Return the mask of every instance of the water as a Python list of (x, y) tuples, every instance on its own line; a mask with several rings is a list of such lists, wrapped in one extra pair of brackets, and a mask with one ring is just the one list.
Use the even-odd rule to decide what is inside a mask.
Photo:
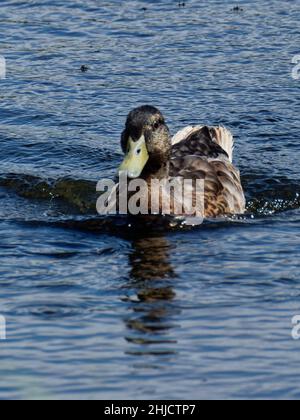
[[(0, 281), (1, 289), (0, 312), (7, 320), (7, 340), (0, 343), (0, 398), (300, 398), (298, 358), (300, 343), (291, 339), (291, 318), (300, 312), (299, 262), (300, 258), (299, 107), (300, 83), (291, 77), (291, 58), (299, 52), (300, 1), (240, 1), (241, 11), (233, 11), (234, 4), (213, 0), (204, 3), (190, 0), (181, 8), (172, 0), (154, 1), (22, 1), (1, 1), (0, 10), (1, 37), (0, 52), (7, 60), (7, 80), (1, 80), (0, 136), (1, 146), (0, 185)], [(235, 162), (241, 170), (248, 201), (248, 215), (242, 219), (209, 222), (196, 229), (167, 228), (166, 222), (128, 227), (123, 220), (97, 220), (95, 213), (95, 184), (100, 178), (112, 176), (121, 158), (119, 139), (126, 115), (131, 108), (146, 103), (155, 104), (165, 113), (172, 132), (190, 123), (222, 123), (232, 130), (236, 138)], [(79, 71), (82, 65), (89, 67), (86, 72)]]

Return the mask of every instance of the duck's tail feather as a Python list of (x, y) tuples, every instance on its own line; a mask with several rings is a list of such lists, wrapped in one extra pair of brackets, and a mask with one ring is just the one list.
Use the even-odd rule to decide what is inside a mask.
[(211, 129), (211, 133), (214, 141), (222, 147), (228, 155), (231, 163), (233, 161), (234, 141), (232, 133), (227, 129), (224, 127), (220, 126), (218, 127), (214, 127)]

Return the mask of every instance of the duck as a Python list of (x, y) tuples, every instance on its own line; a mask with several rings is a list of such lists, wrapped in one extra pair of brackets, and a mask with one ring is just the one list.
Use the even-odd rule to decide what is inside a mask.
[[(214, 218), (245, 213), (246, 207), (245, 196), (241, 181), (240, 172), (233, 164), (233, 157), (234, 141), (232, 133), (226, 128), (222, 126), (213, 127), (197, 125), (185, 127), (172, 137), (164, 116), (159, 109), (151, 105), (145, 105), (133, 109), (127, 116), (125, 127), (121, 135), (121, 147), (125, 157), (118, 170), (119, 174), (125, 174), (129, 180), (141, 179), (149, 185), (155, 180), (183, 180), (202, 181), (204, 186), (203, 195), (203, 202), (200, 211), (203, 218)], [(162, 208), (162, 190), (158, 199), (159, 213), (165, 214)], [(153, 203), (153, 199), (150, 195), (146, 198), (148, 203)], [(175, 208), (171, 206), (170, 215), (171, 217)], [(185, 216), (184, 207), (180, 216)], [(191, 187), (195, 190), (195, 184)]]

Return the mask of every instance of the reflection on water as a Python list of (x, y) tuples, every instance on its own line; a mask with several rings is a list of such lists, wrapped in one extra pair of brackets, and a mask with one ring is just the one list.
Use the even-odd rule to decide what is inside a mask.
[(160, 280), (164, 278), (171, 278), (175, 276), (173, 268), (170, 262), (170, 258), (171, 246), (167, 239), (163, 237), (152, 237), (148, 238), (143, 238), (136, 240), (133, 244), (134, 252), (130, 255), (129, 262), (132, 268), (131, 273), (131, 280), (140, 282), (150, 280)]
[[(142, 0), (102, 2), (91, 0), (81, 1), (0, 1), (1, 39), (0, 55), (7, 55), (8, 70), (7, 79), (1, 81), (0, 134), (1, 146), (0, 171), (0, 313), (8, 317), (8, 341), (1, 343), (0, 374), (0, 398), (32, 398), (36, 397), (129, 399), (140, 398), (299, 398), (299, 343), (290, 339), (290, 320), (299, 310), (300, 285), (298, 276), (300, 256), (299, 99), (300, 83), (291, 77), (291, 57), (299, 52), (299, 2), (272, 1), (242, 0), (240, 13), (235, 13), (227, 2), (190, 0), (180, 9), (174, 0), (154, 1)], [(189, 124), (223, 124), (232, 130), (236, 139), (235, 163), (241, 172), (250, 214), (242, 220), (209, 222), (196, 229), (182, 228), (165, 219), (129, 221), (125, 218), (98, 218), (95, 209), (97, 180), (114, 177), (121, 160), (120, 137), (128, 110), (149, 102), (163, 110), (172, 133)], [(80, 70), (83, 64), (89, 68), (85, 73)]]
[(176, 295), (172, 285), (172, 280), (176, 276), (170, 261), (171, 246), (167, 239), (163, 237), (150, 237), (136, 240), (133, 244), (133, 251), (129, 257), (129, 261), (131, 269), (129, 281), (127, 287), (134, 292), (134, 298), (130, 298), (130, 309), (132, 313), (125, 320), (126, 325), (130, 332), (126, 337), (127, 341), (136, 345), (136, 348), (126, 353), (133, 355), (169, 355), (177, 353), (172, 346), (177, 342), (168, 338), (168, 333), (175, 326), (172, 322), (172, 316), (179, 313), (174, 303)]

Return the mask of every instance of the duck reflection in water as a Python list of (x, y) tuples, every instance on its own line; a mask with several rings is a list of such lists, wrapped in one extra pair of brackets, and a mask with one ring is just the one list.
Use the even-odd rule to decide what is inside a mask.
[(129, 262), (131, 267), (130, 278), (127, 287), (134, 292), (134, 297), (125, 299), (129, 304), (129, 310), (133, 312), (125, 319), (126, 325), (131, 332), (126, 338), (127, 342), (140, 346), (127, 352), (132, 355), (155, 355), (166, 356), (176, 354), (175, 348), (176, 340), (172, 339), (172, 330), (176, 327), (172, 320), (179, 312), (174, 302), (176, 296), (172, 284), (176, 276), (170, 261), (170, 256), (171, 246), (167, 239), (163, 237), (149, 237), (135, 240), (133, 244), (133, 251), (129, 257)]

